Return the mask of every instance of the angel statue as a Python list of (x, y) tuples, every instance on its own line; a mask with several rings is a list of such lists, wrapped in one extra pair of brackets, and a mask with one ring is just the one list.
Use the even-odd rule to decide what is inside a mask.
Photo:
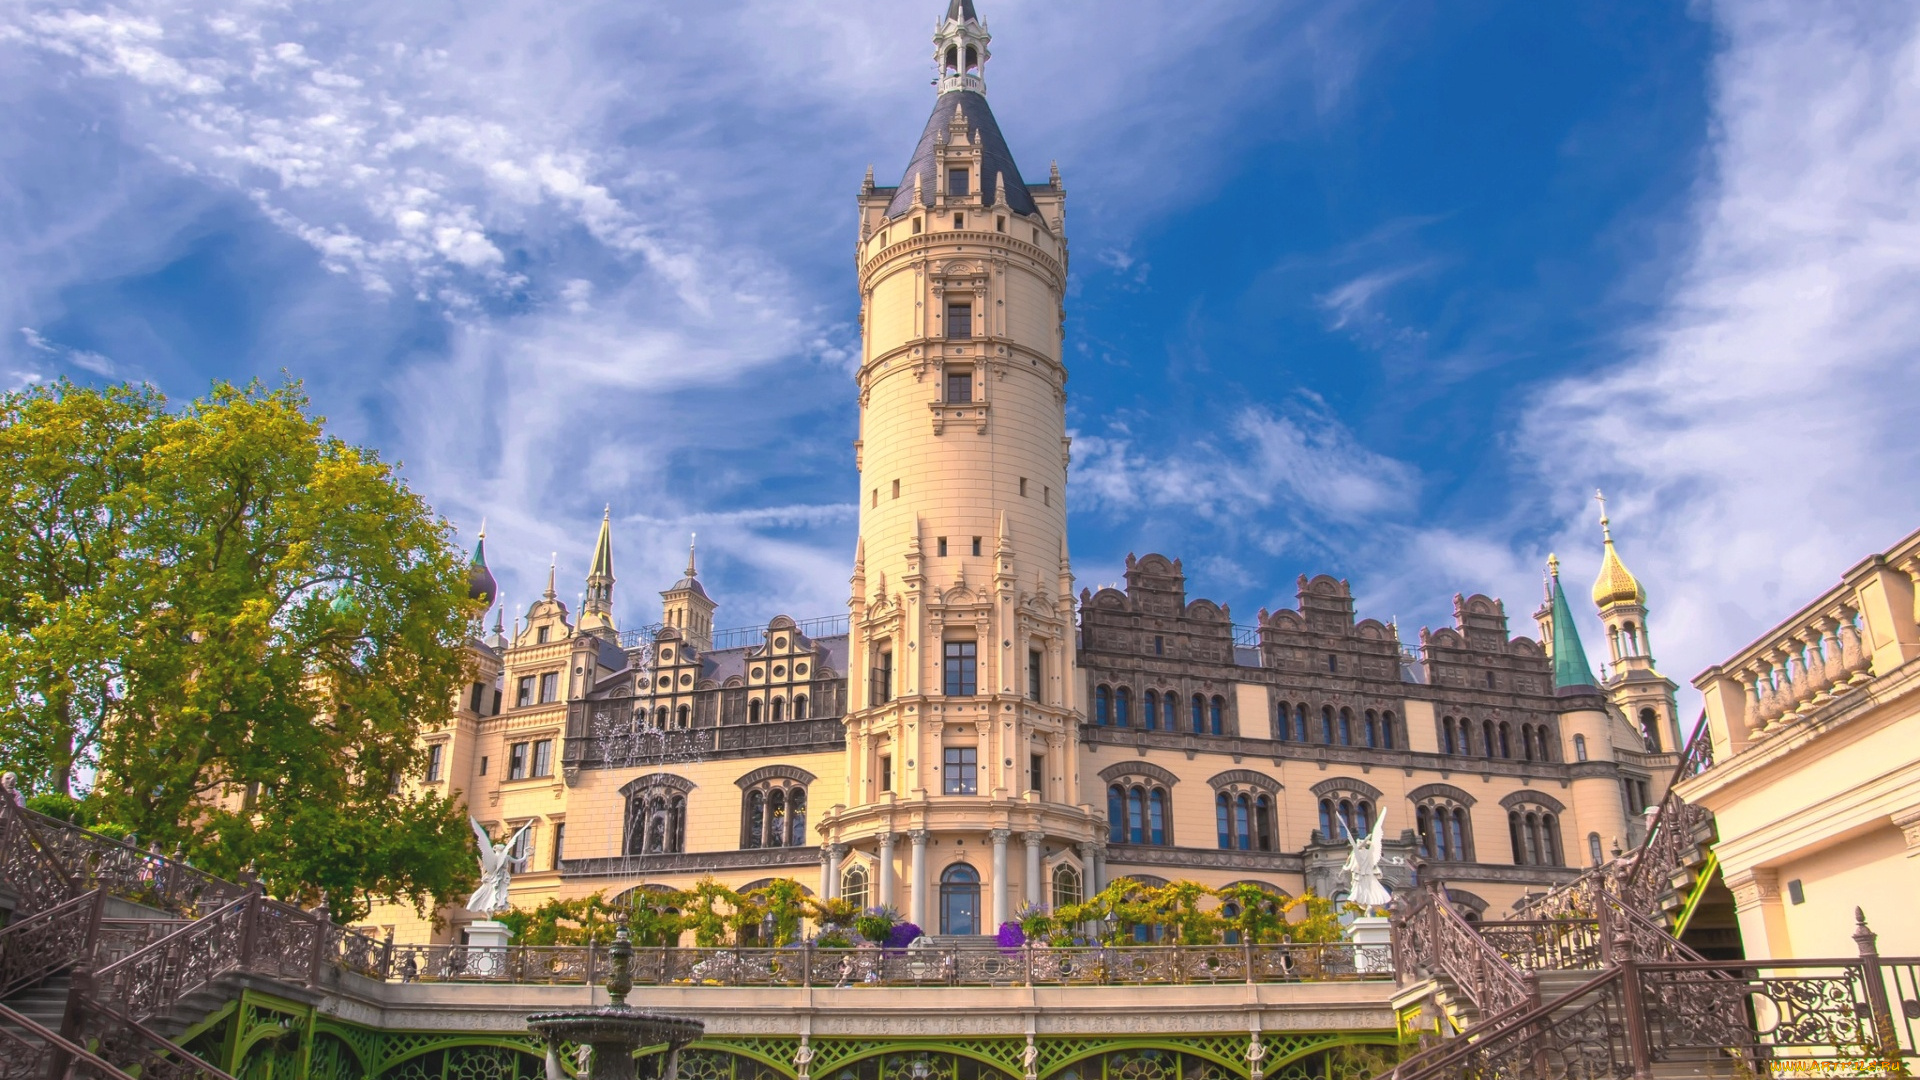
[(1348, 901), (1362, 906), (1370, 910), (1390, 903), (1391, 898), (1380, 877), (1381, 848), (1386, 811), (1383, 807), (1368, 836), (1356, 837), (1342, 819), (1341, 827), (1348, 837), (1351, 849), (1341, 871), (1348, 876)]
[(505, 842), (495, 845), (482, 825), (470, 816), (469, 820), (478, 842), (479, 852), (480, 884), (467, 903), (466, 910), (488, 915), (510, 908), (509, 890), (512, 860), (509, 854), (533, 823), (527, 822)]

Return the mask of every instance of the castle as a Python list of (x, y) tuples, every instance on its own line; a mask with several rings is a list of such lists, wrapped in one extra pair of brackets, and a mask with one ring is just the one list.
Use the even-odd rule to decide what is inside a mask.
[[(534, 822), (516, 850), (515, 904), (718, 879), (739, 889), (772, 877), (797, 877), (820, 895), (893, 906), (932, 934), (988, 935), (1020, 908), (1076, 901), (1116, 878), (1254, 883), (1277, 894), (1339, 895), (1348, 836), (1385, 828), (1389, 885), (1441, 880), (1462, 910), (1488, 919), (1642, 839), (1641, 811), (1659, 802), (1680, 745), (1674, 685), (1653, 665), (1645, 593), (1603, 531), (1603, 570), (1591, 593), (1606, 629), (1609, 664), (1596, 677), (1582, 648), (1556, 567), (1537, 618), (1540, 641), (1513, 635), (1501, 601), (1456, 595), (1454, 624), (1403, 643), (1395, 626), (1358, 616), (1346, 581), (1301, 577), (1293, 603), (1238, 626), (1225, 605), (1188, 595), (1179, 559), (1129, 556), (1125, 589), (1074, 592), (1067, 529), (1069, 447), (1062, 340), (1068, 259), (1062, 179), (1026, 182), (989, 108), (984, 75), (991, 37), (969, 0), (953, 0), (935, 35), (938, 98), (897, 186), (877, 186), (870, 171), (859, 192), (858, 540), (845, 615), (722, 632), (691, 553), (684, 576), (663, 591), (659, 624), (623, 633), (615, 623), (612, 524), (603, 520), (579, 612), (557, 599), (554, 581), (522, 617), (470, 643), (476, 676), (449, 724), (427, 734), (424, 784), (457, 794), (497, 836)], [(469, 912), (450, 910), (440, 928), (385, 906), (371, 916), (406, 940), (456, 939)], [(496, 599), (482, 538), (473, 555), (473, 596)]]

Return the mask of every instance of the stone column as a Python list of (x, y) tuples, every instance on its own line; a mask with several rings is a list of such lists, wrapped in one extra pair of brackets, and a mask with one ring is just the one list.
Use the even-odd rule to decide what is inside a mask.
[(1734, 897), (1743, 942), (1756, 956), (1789, 957), (1793, 955), (1781, 894), (1778, 869), (1772, 868), (1749, 868), (1725, 874), (1724, 879)]
[(1040, 831), (1029, 831), (1023, 835), (1026, 848), (1026, 895), (1027, 903), (1037, 907), (1042, 904), (1044, 895), (1041, 870), (1042, 846), (1045, 834)]
[(881, 836), (879, 858), (878, 905), (884, 907), (894, 906), (896, 900), (894, 861), (894, 849), (895, 835), (890, 829)]
[(997, 933), (1000, 926), (1008, 921), (1009, 914), (1008, 905), (1009, 898), (1007, 876), (1008, 870), (1007, 849), (1010, 832), (1005, 829), (995, 829), (990, 832), (992, 844), (992, 873), (993, 877), (991, 911), (992, 915), (992, 932)]
[(1078, 844), (1083, 870), (1082, 900), (1089, 898), (1100, 890), (1099, 872), (1100, 868), (1095, 845), (1091, 842)]
[(830, 845), (822, 844), (819, 849), (820, 875), (820, 887), (817, 895), (823, 898), (831, 897), (830, 891), (834, 876), (834, 869), (830, 852)]
[(838, 899), (841, 894), (841, 865), (847, 850), (846, 845), (840, 844), (826, 845), (827, 859), (826, 865), (827, 879), (822, 895), (829, 899)]
[(912, 844), (911, 859), (911, 888), (909, 921), (926, 930), (928, 879), (926, 853), (928, 834), (925, 829), (916, 829), (908, 834)]

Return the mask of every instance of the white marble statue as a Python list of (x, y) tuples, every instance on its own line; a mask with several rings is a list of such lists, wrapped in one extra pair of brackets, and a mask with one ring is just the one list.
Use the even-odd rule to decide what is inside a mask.
[(1348, 837), (1351, 846), (1349, 855), (1341, 870), (1348, 876), (1348, 901), (1370, 909), (1387, 905), (1391, 898), (1380, 877), (1381, 851), (1386, 811), (1383, 807), (1368, 836), (1355, 837), (1342, 819), (1341, 827)]
[(509, 893), (512, 860), (509, 854), (533, 823), (526, 823), (503, 843), (495, 845), (482, 825), (470, 816), (470, 823), (477, 839), (479, 851), (480, 884), (465, 906), (467, 910), (487, 915), (511, 908)]

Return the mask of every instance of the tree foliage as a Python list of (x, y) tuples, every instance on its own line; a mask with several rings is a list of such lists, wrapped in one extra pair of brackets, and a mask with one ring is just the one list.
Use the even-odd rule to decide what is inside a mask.
[(307, 901), (327, 892), (337, 914), (358, 918), (373, 897), (424, 904), (470, 887), (473, 871), (462, 811), (440, 795), (410, 793), (396, 780), (418, 765), (420, 731), (447, 722), (466, 671), (463, 643), (471, 616), (462, 562), (447, 525), (374, 454), (325, 434), (299, 386), (216, 385), (210, 395), (174, 412), (152, 388), (89, 389), (62, 383), (10, 393), (0, 404), (0, 466), (13, 497), (0, 523), (0, 550), (31, 568), (0, 585), (0, 743), (35, 791), (64, 792), (97, 768), (88, 812), (228, 876), (251, 867), (274, 895)]

